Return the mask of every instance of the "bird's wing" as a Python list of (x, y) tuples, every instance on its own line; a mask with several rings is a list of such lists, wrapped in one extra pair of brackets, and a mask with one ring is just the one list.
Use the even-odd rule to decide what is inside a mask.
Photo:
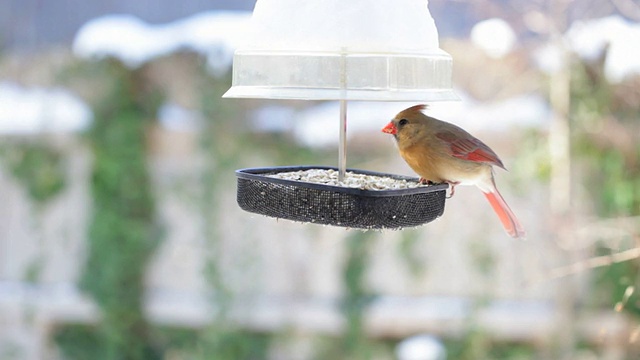
[(483, 162), (503, 168), (505, 168), (502, 162), (492, 149), (478, 139), (466, 133), (463, 136), (447, 131), (436, 133), (436, 137), (438, 138), (447, 144), (451, 155), (457, 158), (477, 162)]

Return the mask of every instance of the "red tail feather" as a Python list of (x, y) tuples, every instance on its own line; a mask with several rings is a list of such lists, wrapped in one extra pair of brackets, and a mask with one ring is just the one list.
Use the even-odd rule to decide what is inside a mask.
[(498, 216), (505, 230), (511, 237), (518, 238), (524, 238), (526, 234), (522, 226), (497, 189), (494, 188), (493, 191), (483, 193)]

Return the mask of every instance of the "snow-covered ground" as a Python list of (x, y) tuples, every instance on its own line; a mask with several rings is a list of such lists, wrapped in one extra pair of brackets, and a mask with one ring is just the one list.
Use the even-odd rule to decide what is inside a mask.
[(88, 105), (77, 96), (62, 88), (44, 88), (38, 87), (28, 88), (9, 82), (0, 82), (0, 134), (7, 134), (20, 135), (43, 132), (70, 132), (81, 131), (87, 128), (92, 118), (92, 112)]
[[(615, 83), (621, 81), (628, 76), (640, 74), (640, 57), (636, 46), (640, 43), (640, 23), (628, 21), (619, 16), (610, 16), (608, 17), (574, 22), (565, 35), (563, 40), (567, 50), (586, 60), (596, 60), (608, 46), (608, 52), (604, 66), (606, 76), (608, 80)], [(535, 55), (538, 66), (544, 71), (550, 73), (557, 71), (561, 65), (561, 52), (554, 44), (549, 44), (538, 51)]]
[[(93, 117), (92, 109), (80, 98), (66, 89), (58, 88), (24, 87), (12, 82), (0, 82), (0, 134), (15, 135), (25, 135), (43, 133), (69, 133), (85, 131), (90, 125)], [(197, 110), (190, 110), (169, 101), (160, 107), (158, 113), (158, 121), (161, 126), (169, 131), (186, 132), (196, 132), (202, 125), (202, 116)]]
[(251, 17), (251, 12), (212, 11), (198, 14), (172, 23), (157, 25), (150, 24), (130, 15), (109, 15), (91, 20), (80, 28), (73, 42), (73, 52), (81, 58), (97, 58), (111, 56), (122, 60), (127, 66), (137, 67), (160, 56), (164, 56), (179, 50), (191, 50), (202, 54), (206, 57), (211, 70), (215, 73), (226, 72), (230, 67), (235, 49), (245, 41), (246, 28)]
[(470, 36), (472, 42), (489, 56), (495, 58), (500, 58), (508, 54), (515, 48), (517, 41), (517, 37), (514, 31), (506, 21), (498, 18), (493, 18), (481, 21), (473, 27)]

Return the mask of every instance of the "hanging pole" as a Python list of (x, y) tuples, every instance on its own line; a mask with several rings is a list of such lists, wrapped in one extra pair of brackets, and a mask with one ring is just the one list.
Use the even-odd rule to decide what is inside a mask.
[(339, 151), (339, 171), (338, 175), (339, 181), (343, 181), (345, 176), (346, 170), (346, 160), (347, 156), (346, 151), (347, 141), (346, 137), (347, 123), (346, 119), (347, 109), (347, 102), (343, 98), (340, 102), (340, 128)]
[(340, 83), (341, 87), (340, 100), (340, 128), (338, 170), (339, 168), (338, 179), (341, 183), (344, 180), (346, 172), (347, 146), (347, 140), (346, 136), (347, 126), (347, 113), (346, 92), (347, 87), (346, 64), (346, 50), (344, 47), (342, 50), (340, 66)]

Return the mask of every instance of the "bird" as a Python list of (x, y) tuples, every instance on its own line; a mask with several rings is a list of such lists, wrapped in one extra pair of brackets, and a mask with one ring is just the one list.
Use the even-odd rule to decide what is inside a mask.
[(381, 131), (393, 135), (396, 141), (401, 156), (406, 162), (420, 177), (419, 182), (429, 184), (446, 183), (451, 186), (450, 198), (454, 194), (456, 185), (474, 185), (481, 190), (500, 220), (507, 234), (514, 238), (525, 238), (526, 234), (523, 227), (498, 190), (494, 178), (494, 166), (506, 170), (502, 161), (490, 147), (463, 129), (453, 124), (428, 116), (423, 112), (427, 109), (427, 105), (416, 105), (399, 112)]

